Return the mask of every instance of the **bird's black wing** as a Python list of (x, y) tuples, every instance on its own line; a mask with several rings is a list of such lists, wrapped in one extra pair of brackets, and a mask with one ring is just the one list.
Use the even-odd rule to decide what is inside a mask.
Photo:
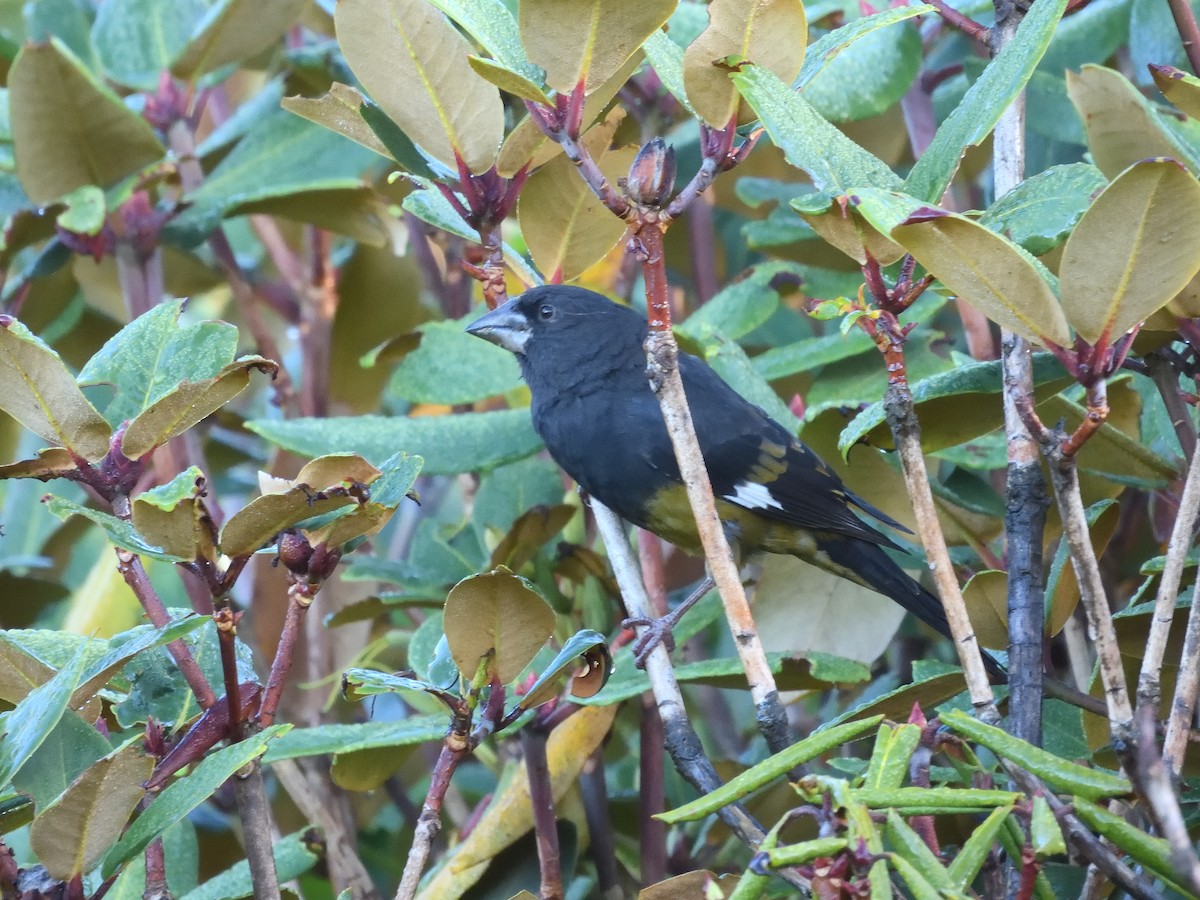
[[(894, 547), (888, 538), (861, 520), (850, 507), (856, 507), (894, 528), (907, 529), (851, 492), (836, 474), (815, 453), (757, 407), (746, 401), (700, 360), (681, 353), (680, 366), (697, 435), (716, 496), (768, 518), (807, 529), (834, 533)], [(645, 446), (651, 464), (678, 479), (678, 470), (670, 444), (656, 441)]]

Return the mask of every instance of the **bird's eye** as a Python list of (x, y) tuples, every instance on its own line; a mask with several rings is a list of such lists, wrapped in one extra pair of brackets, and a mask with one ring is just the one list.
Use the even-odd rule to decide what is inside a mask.
[(546, 321), (554, 320), (555, 315), (555, 310), (553, 306), (549, 304), (544, 304), (539, 307), (538, 313), (541, 320)]

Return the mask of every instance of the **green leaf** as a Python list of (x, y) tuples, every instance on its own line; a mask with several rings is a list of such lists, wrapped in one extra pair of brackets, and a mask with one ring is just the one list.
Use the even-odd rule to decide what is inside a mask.
[(296, 728), (272, 742), (262, 760), (268, 764), (282, 760), (312, 756), (337, 754), (382, 747), (396, 748), (440, 740), (445, 736), (449, 721), (445, 714), (411, 716), (398, 721), (322, 725), (308, 728)]
[(214, 377), (235, 358), (239, 331), (232, 325), (218, 321), (202, 321), (185, 325), (179, 321), (185, 301), (175, 300), (159, 304), (121, 329), (85, 365), (77, 379), (81, 385), (111, 384), (117, 392), (104, 411), (105, 417), (113, 428), (136, 416), (179, 386), (184, 380), (199, 381)]
[(954, 891), (955, 886), (950, 874), (922, 837), (915, 832), (893, 808), (887, 811), (886, 835), (895, 852), (911, 864), (924, 880), (939, 891), (949, 893)]
[(63, 197), (60, 201), (67, 206), (55, 219), (56, 225), (73, 233), (94, 236), (99, 234), (104, 225), (107, 214), (105, 195), (100, 188), (90, 184), (81, 186)]
[(247, 205), (309, 193), (355, 190), (363, 188), (362, 173), (376, 159), (374, 155), (340, 135), (281, 109), (260, 119), (208, 175), (201, 187), (186, 197), (190, 207), (170, 222), (164, 232), (186, 243), (197, 243), (205, 239), (225, 215)]
[(17, 173), (28, 196), (36, 203), (46, 203), (88, 183), (106, 189), (124, 177), (162, 158), (165, 152), (149, 124), (92, 75), (67, 47), (54, 38), (47, 43), (27, 45), (20, 51), (8, 74), (8, 100)]
[(857, 738), (881, 722), (882, 716), (874, 717), (826, 729), (811, 735), (739, 774), (717, 789), (675, 809), (653, 816), (669, 824), (696, 820), (715, 812), (724, 806), (741, 799), (798, 766)]
[(89, 461), (99, 461), (108, 451), (110, 429), (104, 419), (85, 397), (58, 354), (14, 318), (0, 316), (0, 372), (5, 388), (0, 394), (0, 408), (38, 436), (62, 446)]
[(190, 561), (191, 557), (181, 558), (147, 542), (137, 531), (131, 522), (101, 511), (88, 508), (69, 500), (51, 495), (45, 502), (46, 509), (52, 514), (64, 521), (73, 516), (78, 515), (88, 519), (101, 528), (112, 543), (121, 548), (142, 555), (170, 562)]
[(67, 788), (94, 763), (112, 750), (110, 744), (93, 725), (86, 722), (72, 710), (67, 710), (42, 743), (13, 777), (12, 784), (19, 791), (30, 796), (40, 812), (60, 797)]
[(981, 823), (976, 826), (949, 867), (949, 873), (958, 889), (964, 892), (968, 890), (987, 860), (1006, 818), (1012, 811), (1012, 806), (999, 806)]
[(974, 788), (928, 787), (901, 787), (889, 789), (858, 788), (850, 791), (854, 801), (872, 809), (890, 808), (907, 811), (907, 814), (923, 813), (932, 814), (952, 814), (958, 811), (1010, 806), (1022, 796), (1018, 793), (1010, 791)]
[(887, 855), (887, 862), (901, 877), (915, 900), (939, 900), (943, 895), (924, 876), (921, 871), (906, 858), (899, 854), (892, 853)]
[(92, 30), (92, 43), (105, 72), (110, 79), (129, 88), (151, 92), (156, 90), (163, 72), (169, 69), (172, 62), (188, 43), (194, 30), (211, 5), (205, 0), (115, 0), (103, 4), (98, 8)]
[(684, 49), (661, 30), (651, 34), (643, 44), (643, 50), (649, 63), (665, 87), (691, 116), (699, 117), (687, 97), (684, 79)]
[(474, 174), (488, 170), (495, 161), (504, 131), (504, 111), (498, 90), (473, 71), (467, 61), (471, 45), (436, 11), (421, 0), (345, 0), (334, 7), (338, 41), (349, 65), (369, 94), (419, 147), (454, 171), (459, 157)]
[(52, 877), (67, 881), (92, 870), (117, 840), (130, 815), (146, 793), (143, 782), (151, 776), (155, 761), (144, 752), (140, 736), (135, 736), (91, 766), (70, 784), (65, 792), (46, 808), (39, 809), (30, 831), (30, 846)]
[(933, 139), (916, 162), (904, 183), (905, 192), (928, 202), (937, 203), (951, 182), (964, 152), (982, 142), (992, 130), (1002, 114), (1024, 87), (1044, 54), (1066, 7), (1066, 0), (1044, 0), (1039, 5), (1031, 6), (1012, 39), (991, 62), (982, 75), (968, 90), (954, 111), (939, 127)]
[(595, 631), (586, 628), (572, 635), (521, 698), (517, 706), (522, 709), (532, 709), (552, 699), (560, 693), (563, 680), (579, 671), (582, 657), (595, 655), (598, 650), (606, 663), (598, 685), (585, 696), (592, 696), (603, 687), (611, 672), (611, 658), (608, 652), (607, 638)]
[(1181, 894), (1188, 896), (1191, 892), (1180, 886), (1170, 846), (1166, 840), (1151, 835), (1117, 815), (1081, 796), (1076, 796), (1073, 803), (1074, 812), (1090, 828), (1109, 840), (1119, 849), (1144, 866)]
[(709, 334), (717, 331), (732, 340), (739, 340), (765, 323), (778, 310), (780, 289), (775, 287), (776, 283), (794, 286), (800, 284), (804, 276), (804, 267), (786, 260), (760, 263), (720, 291), (692, 314), (678, 328), (680, 332), (698, 342), (704, 342)]
[(1072, 763), (994, 727), (978, 721), (962, 711), (956, 710), (942, 714), (941, 721), (952, 730), (987, 747), (995, 754), (1018, 764), (1059, 790), (1095, 800), (1129, 793), (1133, 789), (1127, 779), (1117, 774)]
[[(344, 672), (342, 678), (342, 693), (345, 699), (354, 702), (372, 696), (405, 692), (427, 693), (436, 696), (445, 702), (457, 701), (457, 696), (430, 682), (405, 675), (387, 673), (369, 669), (351, 668)], [(446, 719), (442, 718), (443, 727)]]
[(498, 62), (509, 69), (540, 85), (543, 81), (544, 74), (539, 67), (529, 62), (522, 44), (517, 20), (503, 0), (430, 0), (431, 4), (442, 11), (476, 41)]
[(801, 91), (822, 72), (844, 51), (851, 47), (859, 40), (883, 28), (936, 10), (932, 5), (921, 3), (891, 8), (881, 12), (855, 19), (821, 36), (808, 46), (802, 68), (792, 88)]
[(514, 390), (522, 385), (519, 367), (513, 354), (487, 342), (482, 342), (462, 330), (475, 315), (470, 313), (466, 319), (425, 323), (419, 327), (420, 342), (417, 348), (405, 356), (393, 374), (388, 387), (389, 393), (410, 402), (449, 405), (466, 404)]
[(529, 456), (542, 447), (525, 408), (501, 411), (412, 418), (373, 416), (278, 420), (251, 420), (245, 426), (271, 443), (305, 456), (317, 456), (331, 452), (355, 452), (370, 460), (386, 460), (398, 447), (425, 459), (424, 471), (428, 474), (448, 474), (489, 469)]
[(908, 775), (910, 761), (920, 742), (921, 728), (917, 724), (906, 723), (893, 726), (881, 725), (863, 785), (870, 788), (890, 788), (899, 787)]
[(165, 788), (125, 832), (105, 857), (102, 870), (105, 878), (111, 876), (125, 863), (173, 824), (181, 820), (213, 794), (226, 780), (244, 766), (261, 756), (272, 739), (288, 732), (293, 726), (285, 724), (272, 726), (238, 743), (210, 754), (186, 776), (177, 779)]
[(443, 613), (443, 625), (450, 649), (464, 681), (471, 682), (482, 659), (490, 657), (488, 664), (489, 676), (506, 685), (521, 673), (554, 632), (555, 617), (552, 609), (528, 581), (500, 566), (493, 571), (469, 577), (454, 586), (447, 597)]
[[(911, 385), (918, 416), (922, 422), (922, 443), (927, 453), (958, 445), (991, 431), (1002, 423), (1002, 371), (999, 361), (973, 361)], [(882, 400), (867, 407), (843, 430), (837, 446), (845, 458), (853, 446), (865, 439), (874, 446), (889, 447), (891, 442)], [(1056, 358), (1046, 352), (1033, 355), (1033, 374), (1036, 399), (1052, 396), (1072, 381)]]
[(115, 635), (106, 642), (107, 648), (99, 658), (89, 660), (80, 681), (80, 686), (74, 695), (73, 702), (76, 706), (101, 690), (111, 681), (119, 669), (136, 656), (192, 634), (209, 623), (211, 619), (205, 616), (195, 615), (189, 612), (179, 616), (160, 629), (150, 625), (142, 625)]
[[(297, 878), (310, 870), (321, 858), (310, 843), (312, 831), (306, 828), (280, 839), (274, 845), (273, 850), (276, 874), (280, 882), (287, 882)], [(181, 900), (236, 900), (240, 898), (253, 896), (253, 886), (248, 860), (241, 860), (223, 872), (208, 880), (198, 887), (182, 895)]]
[(1200, 181), (1173, 160), (1139, 162), (1123, 172), (1099, 195), (1077, 225), (1066, 244), (1059, 269), (1063, 311), (1081, 337), (1093, 344), (1103, 339), (1114, 341), (1162, 307), (1185, 287), (1200, 268), (1200, 221), (1192, 214), (1200, 204)]
[(87, 660), (87, 653), (81, 649), (47, 682), (33, 689), (10, 711), (0, 716), (0, 732), (4, 739), (0, 743), (0, 788), (7, 787), (14, 776), (53, 730), (68, 709), (70, 700), (78, 684)]
[(550, 107), (554, 102), (546, 93), (538, 80), (533, 80), (520, 72), (494, 60), (470, 54), (468, 61), (473, 71), (502, 91), (518, 98)]
[(1066, 165), (1054, 166), (1022, 182), (992, 204), (980, 218), (979, 222), (1014, 242), (1033, 255), (1042, 255), (1057, 247), (1065, 240), (1090, 204), (1092, 197), (1106, 185), (1105, 176), (1094, 166), (1082, 162)]
[(1030, 843), (1035, 853), (1040, 858), (1062, 855), (1067, 853), (1066, 843), (1060, 825), (1044, 796), (1034, 796), (1030, 824)]
[(243, 62), (255, 56), (275, 43), (294, 25), (307, 5), (307, 0), (218, 0), (197, 25), (186, 47), (175, 60), (171, 68), (171, 74), (186, 81), (195, 81), (201, 76), (230, 64)]
[[(903, 97), (916, 77), (922, 61), (922, 47), (920, 33), (916, 27), (906, 27), (884, 31), (877, 28), (864, 33), (829, 60), (823, 68), (804, 88), (803, 95), (819, 114), (831, 122), (847, 122), (865, 119), (883, 112)], [(871, 78), (861, 77), (863, 72), (871, 72)]]
[(810, 103), (769, 72), (757, 66), (746, 66), (732, 76), (734, 83), (755, 112), (774, 143), (783, 150), (789, 162), (806, 172), (817, 190), (841, 195), (857, 188), (868, 187), (899, 189), (902, 181), (886, 164), (855, 143), (817, 113)]

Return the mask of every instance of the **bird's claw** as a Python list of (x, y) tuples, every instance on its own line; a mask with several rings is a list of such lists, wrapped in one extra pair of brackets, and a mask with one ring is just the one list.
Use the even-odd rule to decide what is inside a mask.
[(668, 615), (660, 618), (632, 617), (623, 620), (622, 627), (631, 629), (644, 628), (643, 632), (638, 635), (631, 648), (633, 653), (635, 664), (639, 669), (644, 669), (646, 661), (653, 650), (660, 644), (665, 648), (668, 654), (674, 651), (676, 644), (673, 632), (676, 621), (675, 615)]

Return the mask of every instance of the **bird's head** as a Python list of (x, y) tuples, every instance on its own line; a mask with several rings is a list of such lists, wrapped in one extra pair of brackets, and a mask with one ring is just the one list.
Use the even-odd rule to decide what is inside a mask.
[(554, 355), (570, 358), (587, 353), (597, 342), (620, 346), (633, 341), (640, 347), (645, 327), (644, 317), (594, 292), (578, 287), (559, 285), (544, 285), (532, 289), (489, 312), (468, 326), (466, 331), (511, 351), (525, 362), (533, 355), (545, 355), (558, 350)]

